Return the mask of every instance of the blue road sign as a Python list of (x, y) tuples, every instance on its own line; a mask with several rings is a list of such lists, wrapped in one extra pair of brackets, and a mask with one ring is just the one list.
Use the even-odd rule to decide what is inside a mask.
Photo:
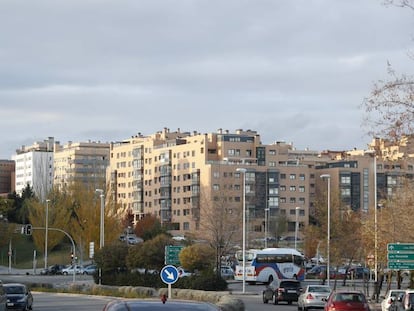
[(176, 267), (172, 265), (168, 265), (163, 267), (160, 273), (161, 280), (165, 283), (167, 284), (171, 284), (175, 283), (178, 279), (179, 275), (178, 271)]

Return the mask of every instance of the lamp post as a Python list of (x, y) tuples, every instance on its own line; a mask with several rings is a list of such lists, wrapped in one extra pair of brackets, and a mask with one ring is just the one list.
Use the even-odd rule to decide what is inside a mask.
[(299, 215), (300, 207), (296, 207), (295, 210), (295, 214), (296, 218), (295, 223), (295, 251), (297, 248), (298, 231), (299, 227)]
[(101, 206), (100, 211), (100, 250), (104, 245), (104, 193), (103, 189), (96, 189), (97, 190), (95, 191), (100, 193)]
[[(96, 189), (96, 192), (100, 193), (101, 206), (100, 207), (100, 249), (102, 249), (104, 245), (104, 190), (102, 189)], [(99, 278), (99, 284), (103, 283), (102, 282), (102, 270), (100, 267), (98, 272)]]
[(266, 249), (268, 245), (268, 218), (269, 208), (265, 208), (264, 213), (265, 211), (265, 242), (264, 244)]
[(44, 268), (47, 269), (48, 253), (48, 212), (49, 204), (50, 200), (48, 198), (46, 201), (46, 206), (45, 223), (45, 245), (44, 262)]
[(328, 182), (327, 187), (327, 285), (330, 286), (330, 178), (331, 178), (330, 174), (322, 174), (320, 177), (323, 179), (327, 179)]
[(366, 150), (363, 154), (368, 154), (372, 156), (373, 157), (373, 161), (374, 187), (374, 273), (375, 291), (375, 297), (377, 303), (378, 301), (378, 247), (378, 232), (377, 209), (377, 170), (376, 155), (376, 151), (374, 150)]
[(243, 252), (242, 256), (243, 264), (242, 263), (243, 270), (242, 291), (243, 295), (245, 293), (246, 273), (245, 268), (246, 270), (246, 188), (245, 190), (246, 184), (246, 169), (244, 168), (237, 168), (236, 171), (242, 173), (243, 175), (243, 209), (242, 214), (243, 212), (242, 220), (243, 224), (242, 225), (242, 252)]

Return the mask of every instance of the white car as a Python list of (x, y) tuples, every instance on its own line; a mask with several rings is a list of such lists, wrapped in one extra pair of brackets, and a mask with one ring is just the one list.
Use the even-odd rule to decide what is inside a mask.
[(387, 311), (391, 308), (390, 307), (394, 301), (397, 302), (397, 298), (402, 296), (405, 292), (404, 290), (398, 289), (392, 289), (388, 291), (385, 296), (381, 302), (381, 310), (383, 311)]
[(75, 270), (76, 275), (77, 274), (82, 274), (83, 272), (83, 267), (78, 265), (75, 267), (73, 264), (62, 269), (62, 274), (65, 275), (73, 275)]
[(192, 274), (191, 272), (187, 270), (182, 267), (178, 267), (177, 270), (178, 270), (178, 274), (179, 278), (184, 277), (191, 276)]
[(330, 295), (331, 291), (332, 291), (330, 287), (326, 285), (308, 285), (303, 292), (299, 295), (298, 300), (298, 310), (305, 311), (312, 308), (324, 308), (326, 298)]

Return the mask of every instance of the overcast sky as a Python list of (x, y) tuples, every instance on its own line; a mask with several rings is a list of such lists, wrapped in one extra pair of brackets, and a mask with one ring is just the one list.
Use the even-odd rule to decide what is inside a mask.
[(0, 159), (10, 159), (16, 149), (51, 136), (62, 143), (93, 140), (108, 142), (126, 139), (139, 132), (147, 136), (166, 127), (173, 131), (179, 128), (183, 131), (214, 132), (221, 128), (232, 132), (237, 129), (257, 130), (264, 144), (280, 141), (292, 142), (297, 149), (309, 148), (313, 150), (365, 148), (372, 139), (365, 135), (366, 129), (362, 128), (363, 110), (359, 107), (372, 89), (374, 82), (387, 77), (387, 61), (398, 71), (410, 74), (414, 73), (414, 61), (407, 56), (414, 48), (414, 10), (383, 6), (381, 0), (116, 0), (0, 0)]

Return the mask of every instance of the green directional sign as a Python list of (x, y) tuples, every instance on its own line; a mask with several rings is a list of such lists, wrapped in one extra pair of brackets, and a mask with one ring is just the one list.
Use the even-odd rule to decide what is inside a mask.
[(395, 270), (414, 270), (414, 261), (410, 262), (403, 262), (393, 261), (389, 261), (388, 264), (388, 269)]
[(414, 253), (388, 253), (387, 256), (388, 260), (391, 261), (409, 261), (413, 260), (414, 262)]
[(400, 252), (398, 251), (407, 252), (414, 252), (414, 243), (389, 243), (387, 246), (388, 253), (389, 252)]
[(184, 246), (167, 245), (166, 247), (165, 245), (165, 264), (168, 265), (180, 265), (179, 254), (182, 249)]

